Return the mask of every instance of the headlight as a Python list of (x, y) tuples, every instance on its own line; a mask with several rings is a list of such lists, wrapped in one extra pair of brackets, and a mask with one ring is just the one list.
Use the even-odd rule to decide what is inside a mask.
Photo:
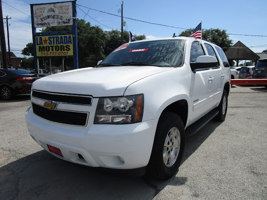
[(100, 98), (98, 102), (97, 108), (94, 121), (95, 124), (123, 124), (136, 123), (142, 121), (143, 110), (144, 98), (142, 94), (140, 95), (136, 95), (120, 97)]

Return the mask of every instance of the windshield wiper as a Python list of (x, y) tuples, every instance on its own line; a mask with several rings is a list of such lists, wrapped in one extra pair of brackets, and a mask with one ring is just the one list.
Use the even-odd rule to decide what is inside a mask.
[(127, 62), (125, 63), (119, 65), (121, 66), (153, 66), (153, 65), (141, 62)]
[(105, 63), (100, 63), (102, 64), (95, 66), (98, 67), (103, 67), (116, 66), (121, 66), (119, 64), (115, 64)]

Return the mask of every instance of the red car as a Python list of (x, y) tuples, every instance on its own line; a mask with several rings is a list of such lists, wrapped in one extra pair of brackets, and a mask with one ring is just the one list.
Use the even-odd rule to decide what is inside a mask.
[(27, 70), (19, 69), (0, 69), (0, 98), (6, 100), (11, 99), (14, 95), (26, 93), (29, 93), (31, 89), (32, 83), (38, 78), (33, 74), (31, 74), (31, 72)]

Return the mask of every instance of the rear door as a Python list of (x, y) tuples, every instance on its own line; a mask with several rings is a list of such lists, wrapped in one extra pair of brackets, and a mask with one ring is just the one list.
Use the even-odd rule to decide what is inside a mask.
[[(209, 68), (198, 70), (195, 72), (192, 71), (191, 87), (190, 94), (191, 92), (192, 109), (193, 114), (190, 119), (190, 123), (194, 122), (200, 118), (205, 115), (210, 108), (211, 99), (210, 98), (210, 92), (212, 89), (212, 82), (210, 79), (210, 73), (211, 73)], [(190, 63), (192, 62), (196, 62), (197, 57), (201, 56), (206, 54), (202, 45), (199, 41), (194, 41), (191, 46), (190, 57)]]
[(207, 51), (207, 54), (213, 56), (217, 59), (217, 66), (210, 69), (209, 72), (210, 72), (209, 77), (210, 82), (211, 86), (210, 90), (210, 94), (211, 102), (210, 100), (211, 105), (209, 105), (213, 108), (216, 107), (218, 102), (220, 102), (220, 101), (222, 94), (222, 90), (224, 79), (224, 75), (222, 70), (223, 66), (223, 63), (220, 63), (219, 59), (216, 53), (215, 54), (215, 50), (211, 44), (205, 43), (204, 45)]

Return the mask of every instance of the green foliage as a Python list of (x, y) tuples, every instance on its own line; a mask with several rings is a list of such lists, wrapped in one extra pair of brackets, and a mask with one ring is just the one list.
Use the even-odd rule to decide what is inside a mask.
[[(124, 31), (123, 34), (123, 42), (121, 42), (121, 32), (117, 30), (113, 30), (111, 31), (106, 31), (105, 34), (105, 47), (104, 52), (105, 56), (106, 56), (112, 52), (115, 49), (124, 43), (130, 42), (129, 41), (129, 32)], [(145, 39), (145, 36), (143, 35), (134, 35), (134, 36), (136, 40), (141, 40)]]
[[(205, 30), (206, 29), (202, 30), (202, 37), (203, 39), (211, 42), (216, 44), (222, 48), (225, 51), (230, 47), (232, 46), (232, 40), (229, 39), (229, 35), (227, 34), (225, 30), (215, 29), (209, 29)], [(179, 36), (185, 36), (190, 37), (193, 30), (194, 29), (187, 29), (187, 30), (182, 32)]]
[(29, 57), (29, 58), (24, 57), (22, 60), (21, 65), (22, 68), (27, 69), (34, 69), (34, 61), (33, 57)]
[(22, 54), (28, 56), (33, 56), (33, 43), (29, 43), (25, 45), (27, 46), (22, 50)]
[(98, 27), (91, 26), (89, 22), (85, 23), (85, 21), (83, 20), (78, 20), (78, 28), (77, 32), (78, 36), (78, 47), (79, 63), (80, 67), (94, 66), (97, 62), (97, 61), (102, 59), (104, 57), (105, 37), (103, 30)]
[(181, 36), (190, 37), (191, 35), (191, 31), (192, 33), (193, 29), (188, 29), (186, 30), (182, 32), (181, 32), (179, 36)]
[[(115, 49), (121, 45), (121, 35), (120, 31), (115, 30), (109, 31), (104, 31), (100, 28), (96, 26), (91, 26), (90, 22), (84, 22), (86, 20), (78, 19), (77, 23), (78, 45), (79, 67), (80, 68), (82, 67), (95, 66), (98, 61), (104, 58)], [(61, 27), (49, 27), (42, 30), (43, 32), (47, 32), (68, 31), (73, 28), (70, 26), (63, 26)], [(23, 50), (22, 49), (22, 54), (29, 56), (33, 54), (33, 44), (29, 42)], [(73, 69), (73, 57), (65, 57), (65, 64), (67, 68)], [(52, 62), (52, 66), (60, 66), (62, 62), (61, 57), (53, 57)], [(125, 31), (123, 34), (123, 43), (127, 43), (129, 40), (129, 33)], [(48, 59), (44, 58), (45, 59), (40, 59), (40, 66), (49, 66)], [(145, 39), (145, 35), (133, 35), (138, 40)]]

